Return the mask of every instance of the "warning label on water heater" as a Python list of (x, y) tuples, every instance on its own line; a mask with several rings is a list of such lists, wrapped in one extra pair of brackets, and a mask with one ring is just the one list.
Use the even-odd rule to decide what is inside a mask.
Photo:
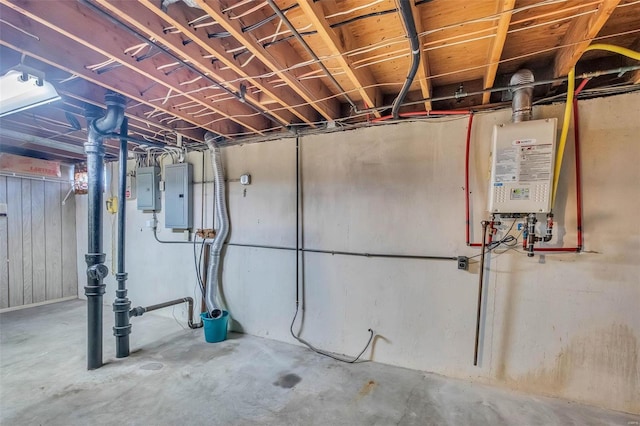
[(551, 174), (551, 169), (553, 150), (553, 144), (539, 144), (541, 145), (520, 146), (518, 182), (528, 182), (549, 181)]
[(495, 172), (494, 178), (496, 182), (528, 182), (547, 181), (551, 175), (551, 166), (553, 151), (553, 144), (545, 144), (535, 145), (536, 139), (529, 139), (527, 140), (517, 140), (513, 141), (512, 146), (503, 147), (496, 152)]

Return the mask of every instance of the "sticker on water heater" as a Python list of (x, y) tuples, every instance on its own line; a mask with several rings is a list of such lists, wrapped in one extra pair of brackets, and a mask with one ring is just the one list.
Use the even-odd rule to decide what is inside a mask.
[(537, 141), (536, 139), (517, 139), (512, 141), (512, 145), (515, 146), (523, 146), (534, 145), (538, 142)]
[(529, 200), (530, 198), (529, 196), (530, 192), (529, 188), (513, 188), (511, 189), (510, 198), (512, 200)]

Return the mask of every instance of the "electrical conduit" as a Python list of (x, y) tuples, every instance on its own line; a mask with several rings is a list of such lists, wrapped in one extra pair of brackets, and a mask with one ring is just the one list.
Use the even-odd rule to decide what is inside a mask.
[(412, 64), (403, 87), (393, 103), (392, 108), (392, 115), (394, 119), (400, 119), (399, 110), (409, 89), (413, 82), (419, 66), (421, 53), (420, 45), (414, 19), (409, 2), (405, 1), (398, 1), (398, 8), (410, 42), (410, 46), (412, 54)]
[(220, 149), (216, 143), (216, 135), (207, 131), (205, 138), (205, 142), (211, 152), (212, 162), (214, 173), (215, 191), (214, 195), (215, 205), (215, 215), (218, 228), (212, 243), (209, 261), (205, 298), (206, 309), (211, 318), (218, 318), (222, 316), (222, 311), (217, 299), (217, 294), (219, 283), (219, 278), (221, 255), (222, 249), (229, 230), (229, 220), (227, 210), (223, 168)]

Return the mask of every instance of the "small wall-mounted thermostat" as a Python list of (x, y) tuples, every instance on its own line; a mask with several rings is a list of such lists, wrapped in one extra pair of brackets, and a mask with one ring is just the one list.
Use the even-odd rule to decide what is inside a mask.
[(251, 176), (248, 174), (244, 174), (240, 176), (240, 183), (243, 185), (249, 185), (251, 182)]

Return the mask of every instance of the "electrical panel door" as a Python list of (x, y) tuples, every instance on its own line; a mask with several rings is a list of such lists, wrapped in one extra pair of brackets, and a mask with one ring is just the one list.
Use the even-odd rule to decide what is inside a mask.
[(548, 213), (551, 209), (551, 198), (556, 146), (556, 136), (557, 118), (547, 119), (495, 125), (493, 132), (491, 178), (489, 192), (489, 205), (488, 212), (493, 213)]
[(136, 178), (137, 206), (138, 210), (151, 210), (156, 211), (160, 210), (161, 200), (161, 195), (159, 191), (159, 187), (160, 167), (139, 167), (136, 171)]
[(165, 167), (165, 228), (186, 229), (192, 228), (193, 218), (193, 211), (192, 182), (193, 168), (191, 164), (187, 163), (172, 164)]

